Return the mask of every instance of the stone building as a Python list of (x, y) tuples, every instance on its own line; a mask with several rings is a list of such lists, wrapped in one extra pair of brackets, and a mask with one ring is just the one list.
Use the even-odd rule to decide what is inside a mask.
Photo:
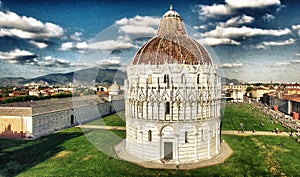
[(119, 111), (124, 110), (124, 98), (107, 101), (94, 95), (92, 96), (54, 99), (39, 101), (23, 102), (1, 105), (0, 108), (0, 136), (24, 138), (36, 138), (47, 135), (57, 130), (63, 129), (77, 124), (84, 123), (103, 116)]
[(140, 48), (127, 70), (128, 74), (128, 79), (125, 83), (126, 137), (126, 153), (144, 161), (154, 161), (159, 163), (180, 164), (191, 163), (209, 159), (215, 156), (219, 153), (220, 146), (221, 100), (221, 79), (218, 72), (217, 66), (213, 64), (212, 59), (206, 48), (188, 35), (181, 16), (171, 8), (164, 14), (161, 20), (157, 35), (150, 40)]

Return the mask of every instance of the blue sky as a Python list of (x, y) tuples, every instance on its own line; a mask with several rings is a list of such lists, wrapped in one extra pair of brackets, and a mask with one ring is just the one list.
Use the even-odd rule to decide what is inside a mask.
[(169, 5), (173, 4), (174, 9), (180, 14), (184, 21), (191, 29), (191, 36), (211, 47), (217, 55), (226, 77), (252, 82), (300, 82), (300, 50), (299, 46), (300, 26), (300, 1), (260, 0), (183, 1), (179, 2), (167, 1), (101, 1), (53, 0), (49, 1), (29, 0), (0, 0), (0, 77), (21, 77), (30, 78), (51, 73), (63, 73), (87, 67), (98, 66), (118, 68), (127, 64), (131, 61), (135, 53), (147, 40), (155, 35), (160, 19), (165, 12), (169, 10)]

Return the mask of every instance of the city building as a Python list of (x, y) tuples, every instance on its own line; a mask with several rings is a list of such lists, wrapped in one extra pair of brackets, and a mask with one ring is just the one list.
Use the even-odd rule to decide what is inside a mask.
[(155, 163), (180, 165), (190, 163), (198, 163), (216, 157), (220, 152), (221, 141), (220, 137), (221, 111), (221, 78), (218, 71), (205, 47), (192, 38), (188, 36), (182, 19), (179, 14), (171, 8), (163, 16), (161, 20), (157, 35), (150, 40), (139, 49), (127, 70), (128, 78), (125, 83), (126, 136), (125, 151), (127, 155), (143, 161), (151, 161)]
[(258, 102), (261, 98), (262, 98), (265, 93), (270, 93), (276, 91), (276, 90), (277, 89), (268, 87), (260, 86), (258, 87), (253, 88), (253, 90), (251, 90), (251, 94), (250, 92), (251, 97), (257, 99)]
[(70, 98), (51, 99), (45, 100), (13, 103), (0, 105), (0, 136), (6, 137), (25, 138), (35, 139), (49, 134), (55, 131), (69, 127), (78, 124), (90, 121), (119, 111), (124, 110), (124, 98), (107, 101), (98, 96), (92, 95), (93, 96), (74, 97)]
[(282, 90), (278, 90), (275, 92), (267, 93), (263, 95), (262, 101), (263, 103), (268, 105), (277, 111), (278, 110), (286, 114), (286, 115), (290, 115), (292, 117), (296, 120), (300, 119), (299, 118), (300, 108), (300, 95), (298, 94), (294, 94), (292, 95), (288, 94), (287, 95), (288, 91), (283, 92)]
[(237, 85), (233, 84), (234, 83), (229, 83), (231, 84), (225, 85), (225, 86), (223, 90), (224, 90), (225, 96), (223, 96), (227, 101), (238, 102), (243, 102), (244, 100), (244, 98), (243, 98), (246, 93), (246, 90), (248, 86), (246, 85), (241, 84)]

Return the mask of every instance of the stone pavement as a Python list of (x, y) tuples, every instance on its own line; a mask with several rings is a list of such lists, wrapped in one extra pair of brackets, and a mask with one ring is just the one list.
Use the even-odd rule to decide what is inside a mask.
[(76, 126), (76, 127), (88, 129), (98, 129), (113, 130), (126, 130), (126, 127), (117, 126), (113, 126), (99, 125), (80, 125)]
[(146, 168), (165, 169), (184, 170), (200, 168), (219, 164), (224, 163), (226, 159), (230, 157), (233, 153), (233, 151), (228, 144), (224, 141), (221, 143), (218, 155), (215, 156), (210, 159), (201, 160), (197, 160), (193, 163), (177, 164), (173, 162), (174, 163), (166, 163), (168, 162), (162, 163), (159, 159), (152, 161), (144, 161), (136, 157), (132, 156), (126, 152), (125, 141), (124, 139), (122, 142), (115, 146), (115, 150), (119, 158), (136, 164)]
[(243, 133), (236, 130), (223, 130), (222, 129), (221, 134), (226, 135), (238, 135), (243, 136), (256, 135), (260, 135), (275, 136), (290, 136), (290, 134), (286, 132), (282, 132), (278, 133), (265, 131), (254, 131), (256, 132), (248, 131), (244, 131)]

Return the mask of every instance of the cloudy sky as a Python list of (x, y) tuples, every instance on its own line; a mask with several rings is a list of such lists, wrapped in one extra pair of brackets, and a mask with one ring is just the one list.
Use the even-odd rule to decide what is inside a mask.
[(87, 67), (97, 66), (110, 67), (119, 67), (129, 63), (137, 50), (147, 40), (155, 35), (162, 15), (169, 10), (169, 5), (173, 4), (174, 8), (181, 16), (191, 32), (191, 36), (211, 47), (218, 57), (226, 77), (251, 82), (300, 82), (300, 50), (299, 46), (300, 26), (300, 1), (292, 0), (288, 1), (272, 0), (230, 0), (208, 1), (187, 1), (183, 2), (159, 1), (154, 0), (145, 2), (135, 1), (57, 0), (46, 1), (34, 0), (27, 1), (23, 0), (0, 0), (0, 77), (21, 77), (30, 78), (51, 73), (63, 73)]

